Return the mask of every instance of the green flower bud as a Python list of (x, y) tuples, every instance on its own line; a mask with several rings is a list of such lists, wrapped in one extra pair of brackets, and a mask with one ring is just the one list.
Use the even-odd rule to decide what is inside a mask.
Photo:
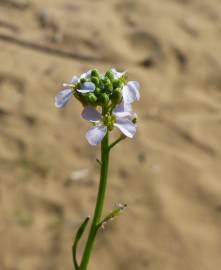
[(110, 94), (111, 92), (112, 94), (113, 89), (113, 85), (112, 84), (108, 84), (107, 86), (106, 84), (106, 92)]
[(85, 83), (87, 80), (85, 78), (81, 78), (80, 81), (81, 84)]
[(102, 93), (99, 97), (99, 103), (103, 105), (104, 105), (108, 104), (109, 100), (109, 97), (106, 93)]
[(114, 79), (114, 75), (112, 71), (110, 70), (108, 70), (105, 75), (106, 78), (107, 76), (110, 80), (111, 81), (115, 80)]
[(99, 84), (99, 78), (95, 76), (92, 76), (91, 78), (91, 82), (93, 82), (97, 87)]
[(106, 85), (111, 84), (111, 82), (109, 78), (105, 77), (104, 80), (104, 84)]
[(94, 77), (92, 76), (100, 78), (100, 75), (98, 70), (97, 69), (93, 69), (91, 72), (91, 77)]
[(122, 93), (120, 92), (122, 92), (120, 88), (116, 88), (116, 90), (115, 88), (111, 97), (112, 101), (116, 102), (117, 103), (121, 100), (122, 96)]
[(113, 84), (114, 88), (122, 88), (124, 85), (122, 81), (121, 80), (117, 80), (117, 79), (113, 81)]
[(101, 89), (98, 87), (96, 87), (95, 92), (94, 92), (97, 97), (101, 92)]
[(89, 93), (87, 97), (88, 99), (89, 104), (90, 104), (94, 105), (97, 101), (97, 98), (95, 94), (93, 93)]
[(105, 84), (103, 80), (100, 80), (99, 84), (99, 88), (103, 91), (105, 88)]

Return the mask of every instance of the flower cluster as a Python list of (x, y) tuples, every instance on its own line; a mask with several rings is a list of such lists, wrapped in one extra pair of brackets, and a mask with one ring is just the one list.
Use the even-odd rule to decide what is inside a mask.
[(139, 94), (140, 84), (136, 81), (127, 81), (127, 72), (118, 72), (117, 70), (113, 69), (108, 70), (105, 74), (101, 74), (98, 70), (94, 69), (82, 74), (78, 77), (74, 76), (70, 83), (63, 84), (64, 89), (57, 94), (55, 98), (55, 106), (61, 108), (65, 106), (72, 96), (78, 99), (84, 107), (82, 114), (82, 117), (92, 123), (92, 127), (86, 132), (86, 138), (91, 145), (96, 145), (101, 142), (108, 130), (110, 131), (116, 126), (126, 137), (133, 138), (136, 132), (136, 114), (132, 112), (131, 103), (132, 103), (140, 98), (140, 92)]

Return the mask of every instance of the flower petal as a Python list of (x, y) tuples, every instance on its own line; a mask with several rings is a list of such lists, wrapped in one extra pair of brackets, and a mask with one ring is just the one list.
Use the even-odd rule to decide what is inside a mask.
[(96, 145), (100, 143), (104, 137), (107, 132), (107, 127), (103, 125), (98, 125), (100, 126), (94, 126), (90, 128), (87, 132), (85, 136), (86, 136), (86, 138), (89, 143), (90, 144), (95, 146)]
[(127, 70), (123, 71), (124, 72), (119, 72), (114, 68), (111, 69), (111, 70), (114, 75), (115, 79), (118, 79), (127, 73)]
[(85, 93), (94, 92), (95, 88), (96, 88), (94, 83), (90, 82), (86, 82), (82, 84), (82, 88), (81, 89), (77, 89), (77, 91), (81, 93)]
[(71, 83), (74, 84), (78, 82), (79, 81), (79, 77), (77, 76), (73, 76), (71, 80)]
[(126, 104), (123, 100), (113, 111), (113, 114), (117, 117), (125, 117), (130, 116), (132, 115), (132, 111), (131, 104), (127, 103)]
[(123, 99), (125, 103), (131, 103), (135, 101), (140, 99), (140, 95), (139, 90), (140, 90), (140, 86), (139, 82), (135, 81), (129, 81), (123, 88), (123, 92), (122, 90), (123, 95)]
[(133, 123), (130, 119), (126, 118), (118, 118), (115, 124), (113, 125), (115, 126), (126, 136), (130, 138), (133, 138), (136, 132), (136, 125), (134, 124)]
[(96, 110), (94, 107), (90, 106), (86, 106), (82, 112), (82, 114), (81, 114), (84, 119), (90, 121), (95, 122), (100, 120), (101, 118), (101, 114), (97, 111)]
[(82, 74), (81, 74), (80, 78), (83, 78), (88, 79), (91, 75), (91, 70), (88, 70), (88, 71)]
[(64, 107), (71, 97), (72, 95), (72, 89), (67, 89), (60, 91), (55, 97), (55, 105), (57, 108), (61, 108)]

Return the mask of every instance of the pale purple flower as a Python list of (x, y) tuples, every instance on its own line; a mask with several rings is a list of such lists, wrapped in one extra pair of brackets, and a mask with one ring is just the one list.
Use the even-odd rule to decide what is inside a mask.
[[(123, 87), (122, 91), (123, 99), (125, 103), (129, 103), (129, 104), (140, 99), (140, 95), (139, 90), (140, 90), (140, 86), (139, 82), (135, 81), (130, 81)], [(111, 70), (114, 75), (114, 76), (115, 79), (119, 79), (127, 73), (127, 70), (122, 72), (118, 72), (116, 69), (112, 68)]]
[(111, 70), (113, 74), (115, 79), (119, 79), (120, 78), (127, 73), (127, 70), (123, 71), (124, 72), (119, 72), (114, 68), (111, 69)]
[(74, 91), (71, 89), (65, 89), (61, 91), (55, 96), (55, 105), (57, 108), (61, 108), (65, 106), (73, 94), (72, 92)]
[[(87, 120), (93, 123), (95, 125), (89, 129), (86, 134), (86, 138), (91, 145), (96, 145), (100, 143), (104, 137), (107, 132), (108, 128), (109, 127), (105, 126), (102, 120), (102, 116), (100, 112), (96, 111), (95, 108), (94, 108), (90, 106), (86, 106), (83, 111), (82, 113), (82, 117)], [(135, 115), (131, 111), (130, 105), (121, 103), (120, 105), (116, 107), (113, 111), (113, 115), (114, 121), (113, 126), (117, 127), (124, 135), (130, 138), (133, 138), (136, 132), (136, 126), (132, 121)]]
[(91, 82), (86, 82), (82, 84), (81, 89), (77, 89), (77, 91), (81, 93), (85, 93), (94, 92), (96, 87), (95, 88), (95, 84)]
[[(79, 82), (81, 78), (85, 78), (85, 79), (89, 78), (91, 74), (91, 70), (88, 71), (80, 75), (80, 77), (74, 76), (71, 81), (70, 83), (64, 83), (63, 85), (65, 89), (61, 90), (55, 97), (55, 105), (57, 108), (61, 108), (65, 106), (72, 96), (73, 95), (73, 91), (72, 86), (73, 88), (75, 84)], [(78, 92), (83, 93), (87, 93), (95, 91), (95, 84), (91, 82), (86, 82), (81, 85), (81, 89), (77, 89)]]
[(140, 90), (140, 86), (139, 82), (135, 81), (130, 81), (123, 87), (122, 92), (124, 102), (130, 104), (134, 102), (134, 101), (138, 101), (140, 99), (140, 95), (139, 90)]

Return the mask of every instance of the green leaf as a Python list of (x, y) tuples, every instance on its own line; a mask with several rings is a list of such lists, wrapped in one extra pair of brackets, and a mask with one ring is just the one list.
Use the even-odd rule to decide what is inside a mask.
[(97, 226), (98, 229), (108, 222), (109, 221), (116, 217), (117, 216), (122, 213), (122, 212), (127, 206), (127, 204), (118, 204), (116, 208), (115, 208), (100, 222)]
[(87, 217), (80, 226), (76, 234), (75, 239), (73, 243), (72, 250), (73, 261), (75, 268), (75, 270), (78, 270), (79, 268), (79, 266), (77, 260), (77, 247), (78, 243), (82, 236), (84, 232), (89, 221), (90, 217)]

